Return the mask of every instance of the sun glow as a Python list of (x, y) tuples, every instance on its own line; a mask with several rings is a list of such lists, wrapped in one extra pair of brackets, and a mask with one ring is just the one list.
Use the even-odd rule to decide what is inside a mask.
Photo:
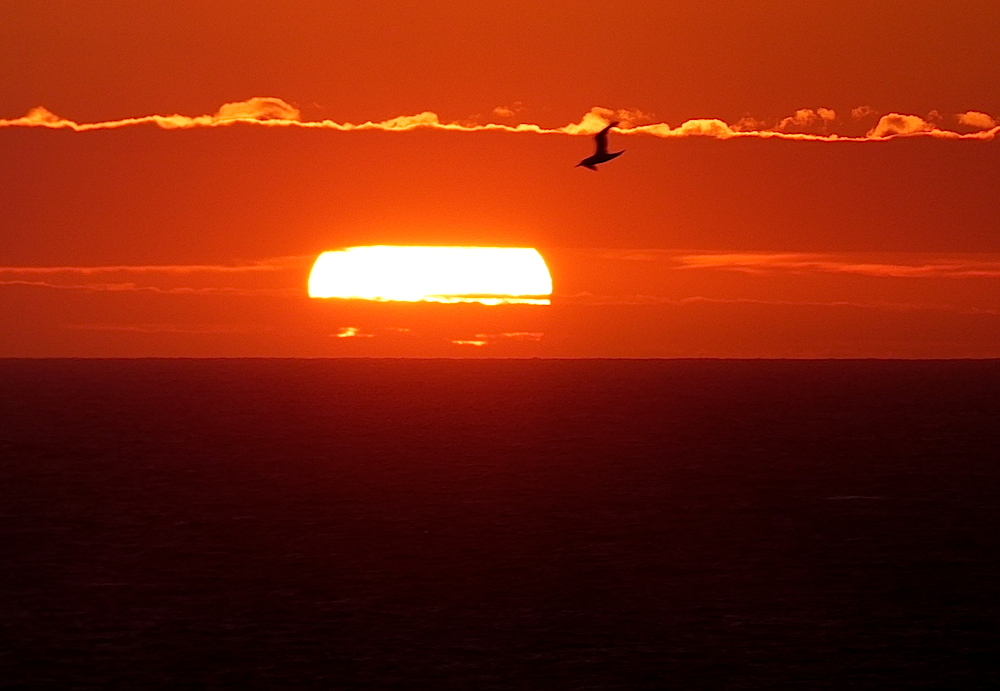
[(308, 289), (310, 297), (416, 302), (549, 305), (552, 288), (551, 276), (543, 259), (536, 249), (528, 248), (484, 247), (377, 246), (365, 246), (325, 252), (316, 259), (309, 278)]

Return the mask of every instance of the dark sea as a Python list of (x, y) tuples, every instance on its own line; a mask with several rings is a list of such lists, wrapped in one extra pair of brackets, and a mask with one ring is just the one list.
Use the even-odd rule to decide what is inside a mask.
[(0, 687), (7, 689), (1000, 689), (1000, 361), (474, 360), (222, 360), (1, 360), (0, 370)]

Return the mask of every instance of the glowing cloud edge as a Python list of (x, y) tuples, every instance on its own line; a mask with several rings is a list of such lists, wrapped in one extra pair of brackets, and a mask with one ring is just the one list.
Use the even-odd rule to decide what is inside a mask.
[[(80, 123), (59, 116), (39, 105), (20, 118), (0, 119), (0, 127), (38, 127), (52, 129), (68, 129), (79, 132), (152, 124), (164, 129), (184, 129), (200, 127), (226, 127), (239, 123), (273, 127), (292, 127), (329, 129), (337, 131), (372, 130), (401, 132), (424, 128), (464, 132), (487, 131), (525, 132), (547, 134), (592, 135), (612, 121), (621, 121), (621, 126), (615, 130), (622, 134), (644, 134), (663, 138), (702, 137), (721, 139), (748, 138), (834, 142), (863, 142), (886, 141), (900, 137), (930, 137), (948, 139), (994, 140), (1000, 135), (1000, 120), (984, 112), (971, 110), (951, 116), (954, 122), (978, 131), (960, 132), (944, 128), (940, 114), (934, 111), (926, 116), (892, 112), (881, 114), (868, 106), (854, 107), (849, 115), (852, 121), (878, 117), (878, 121), (862, 136), (844, 136), (827, 130), (836, 122), (848, 122), (830, 108), (803, 108), (771, 125), (749, 116), (733, 124), (714, 118), (695, 118), (673, 127), (664, 122), (646, 124), (653, 118), (650, 114), (635, 110), (594, 107), (584, 114), (580, 122), (552, 128), (529, 123), (511, 124), (442, 122), (437, 114), (429, 111), (395, 117), (379, 122), (369, 121), (359, 124), (326, 120), (305, 122), (297, 108), (281, 99), (273, 97), (255, 97), (242, 101), (223, 104), (215, 114), (194, 116), (180, 115), (149, 115), (102, 122)], [(515, 111), (498, 107), (493, 114), (503, 117), (515, 115)], [(821, 131), (801, 132), (794, 130), (811, 127)]]

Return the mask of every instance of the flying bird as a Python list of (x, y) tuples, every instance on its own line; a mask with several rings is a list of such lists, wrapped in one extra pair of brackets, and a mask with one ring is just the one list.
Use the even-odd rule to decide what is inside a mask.
[(591, 156), (582, 160), (576, 167), (582, 166), (596, 172), (597, 170), (597, 165), (611, 160), (622, 154), (625, 150), (611, 153), (608, 152), (607, 140), (609, 131), (612, 127), (616, 127), (619, 123), (618, 120), (610, 123), (603, 129), (595, 135), (596, 147), (596, 152)]

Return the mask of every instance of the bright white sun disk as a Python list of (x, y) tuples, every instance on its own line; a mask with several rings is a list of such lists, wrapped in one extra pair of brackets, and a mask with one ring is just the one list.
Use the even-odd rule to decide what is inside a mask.
[(417, 302), (476, 302), (484, 304), (550, 304), (552, 284), (548, 269), (537, 250), (530, 248), (486, 247), (368, 246), (321, 253), (315, 262), (309, 278), (308, 289), (310, 297)]

